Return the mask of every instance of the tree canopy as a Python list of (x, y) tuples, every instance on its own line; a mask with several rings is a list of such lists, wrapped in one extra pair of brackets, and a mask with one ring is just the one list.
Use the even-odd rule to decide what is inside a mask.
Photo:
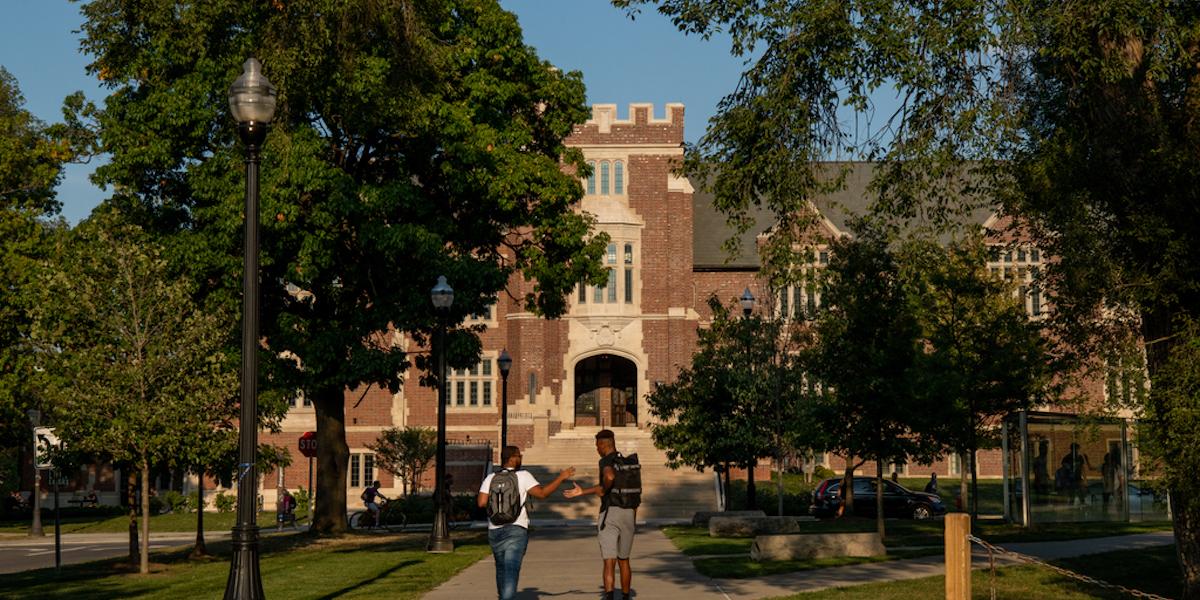
[[(166, 254), (176, 270), (194, 282), (206, 305), (229, 309), (239, 301), (242, 170), (225, 94), (247, 56), (256, 56), (279, 91), (279, 108), (262, 153), (262, 332), (271, 347), (264, 355), (264, 389), (302, 390), (316, 405), (321, 499), (314, 532), (343, 530), (348, 452), (344, 435), (344, 390), (368, 383), (396, 391), (411, 367), (428, 368), (427, 354), (410, 354), (391, 332), (401, 332), (423, 346), (436, 323), (428, 293), (441, 273), (455, 289), (452, 323), (484, 309), (502, 294), (513, 294), (529, 312), (554, 318), (566, 309), (566, 293), (581, 280), (600, 284), (603, 235), (591, 236), (592, 219), (574, 209), (583, 192), (573, 172), (586, 171), (581, 154), (562, 145), (573, 125), (587, 118), (581, 74), (560, 72), (524, 44), (515, 17), (492, 0), (438, 0), (416, 3), (397, 0), (300, 0), (272, 3), (97, 0), (84, 5), (83, 48), (93, 56), (90, 70), (112, 90), (101, 118), (103, 147), (113, 159), (97, 171), (97, 180), (113, 186), (112, 206), (166, 237)], [(450, 335), (451, 366), (468, 366), (478, 359), (479, 344), (473, 332), (460, 330)]]

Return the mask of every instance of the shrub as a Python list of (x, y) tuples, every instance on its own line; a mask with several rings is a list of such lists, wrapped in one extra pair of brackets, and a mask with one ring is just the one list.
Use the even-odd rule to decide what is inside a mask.
[(186, 512), (191, 505), (188, 497), (177, 491), (173, 490), (169, 490), (161, 496), (163, 505), (165, 506), (167, 512)]
[(293, 495), (296, 502), (296, 512), (308, 512), (310, 499), (310, 495), (309, 491), (302, 487), (299, 487)]
[(813, 477), (814, 481), (820, 481), (836, 477), (838, 476), (834, 471), (821, 465), (817, 465), (814, 470)]
[(189, 511), (194, 511), (200, 508), (200, 499), (198, 491), (194, 491), (188, 494), (187, 504)]
[(163, 512), (163, 508), (164, 504), (162, 498), (156, 495), (150, 496), (149, 502), (150, 514), (153, 515), (160, 514)]
[(231, 494), (227, 494), (224, 492), (218, 492), (214, 499), (214, 504), (218, 512), (223, 513), (234, 512), (236, 505), (236, 496)]

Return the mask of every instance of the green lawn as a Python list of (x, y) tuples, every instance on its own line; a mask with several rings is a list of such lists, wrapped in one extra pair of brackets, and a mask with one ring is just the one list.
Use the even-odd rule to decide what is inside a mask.
[[(269, 596), (289, 599), (346, 598), (392, 598), (415, 599), (491, 552), (482, 533), (459, 533), (454, 536), (456, 549), (452, 554), (430, 554), (423, 550), (429, 534), (413, 533), (396, 535), (350, 535), (334, 539), (314, 539), (302, 534), (267, 537), (262, 542), (261, 571), (265, 590)], [(66, 567), (59, 578), (49, 569), (0, 576), (0, 598), (86, 598), (90, 599), (147, 598), (217, 598), (223, 593), (229, 570), (229, 543), (209, 544), (217, 556), (209, 560), (188, 561), (183, 551), (152, 554), (153, 572), (148, 575), (131, 574), (121, 560), (110, 560)]]
[[(1181, 576), (1175, 559), (1173, 545), (1152, 548), (1099, 554), (1059, 561), (1060, 565), (1077, 572), (1135, 589), (1168, 597), (1179, 597)], [(1068, 578), (1043, 567), (1023, 566), (997, 569), (995, 583), (996, 597), (1001, 599), (1044, 600), (1124, 599), (1129, 597)], [(778, 600), (834, 599), (843, 600), (908, 600), (914, 598), (938, 598), (944, 595), (944, 577), (938, 576), (905, 581), (865, 585), (809, 592), (783, 597)], [(972, 575), (972, 598), (983, 600), (991, 598), (992, 580), (989, 571), (975, 571)]]
[[(129, 521), (128, 515), (97, 511), (96, 514), (67, 517), (63, 518), (61, 527), (62, 533), (119, 533), (128, 531)], [(174, 532), (195, 532), (197, 517), (196, 513), (171, 513), (150, 516), (150, 529), (151, 533)], [(236, 512), (224, 513), (206, 512), (204, 516), (205, 531), (230, 531), (236, 521)], [(29, 520), (0, 522), (0, 534), (26, 534), (29, 529)], [(258, 521), (259, 527), (275, 527), (275, 511), (259, 512)], [(47, 534), (53, 531), (53, 514), (48, 517), (43, 514), (43, 527)], [(304, 515), (298, 514), (298, 518), (303, 522)]]

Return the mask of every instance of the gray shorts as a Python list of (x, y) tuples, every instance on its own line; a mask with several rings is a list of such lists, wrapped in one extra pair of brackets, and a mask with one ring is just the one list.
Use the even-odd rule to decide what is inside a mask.
[(604, 512), (600, 513), (598, 525), (603, 522), (604, 527), (598, 531), (598, 535), (602, 559), (629, 559), (636, 529), (636, 509), (619, 508), (614, 506), (608, 508), (607, 519)]

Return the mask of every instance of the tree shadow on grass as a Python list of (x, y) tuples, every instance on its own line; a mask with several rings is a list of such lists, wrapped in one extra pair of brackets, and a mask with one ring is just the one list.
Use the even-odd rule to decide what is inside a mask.
[(318, 598), (318, 600), (332, 600), (355, 590), (371, 584), (382, 579), (403, 568), (419, 564), (421, 564), (421, 561), (413, 560), (408, 560), (397, 564), (376, 574), (375, 576), (357, 582), (352, 585), (347, 586)]

